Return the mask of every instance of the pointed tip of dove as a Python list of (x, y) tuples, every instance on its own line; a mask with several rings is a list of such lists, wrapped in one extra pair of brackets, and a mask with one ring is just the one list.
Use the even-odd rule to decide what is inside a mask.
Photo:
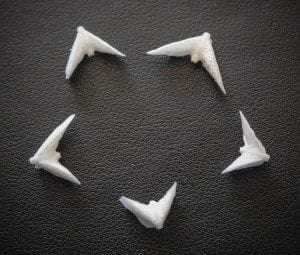
[(81, 186), (81, 182), (75, 177), (73, 181), (72, 182), (77, 185), (80, 186)]
[(245, 132), (245, 130), (250, 129), (251, 129), (250, 125), (247, 120), (243, 113), (241, 112), (243, 111), (239, 111), (240, 116), (242, 125), (243, 132)]
[(228, 173), (228, 171), (226, 169), (221, 172), (222, 175)]
[(222, 175), (230, 172), (234, 170), (235, 169), (231, 169), (230, 167), (228, 167), (221, 172)]
[(219, 76), (220, 77), (214, 77), (212, 74), (212, 76), (220, 89), (223, 93), (225, 95), (226, 95), (226, 91), (223, 83), (223, 81), (220, 73)]
[(73, 120), (75, 116), (75, 114), (73, 114), (69, 116), (68, 119)]
[(176, 189), (177, 187), (177, 181), (175, 181), (171, 187), (171, 189)]
[(245, 117), (243, 113), (241, 113), (243, 112), (239, 110), (239, 112), (241, 119), (245, 119)]
[(66, 122), (68, 126), (70, 123), (71, 123), (75, 116), (75, 114), (73, 114), (69, 116), (65, 121), (65, 124)]
[(168, 190), (165, 195), (170, 195), (171, 197), (175, 197), (177, 185), (177, 184), (176, 180), (173, 184)]
[(223, 87), (223, 83), (221, 87), (219, 84), (219, 86), (224, 95), (226, 95), (226, 91), (224, 85)]
[(158, 55), (156, 50), (152, 50), (145, 53), (148, 55)]
[(67, 71), (66, 70), (65, 75), (66, 80), (70, 79), (70, 78), (72, 74), (71, 72)]
[(118, 55), (122, 57), (126, 57), (126, 55), (121, 52), (120, 51)]
[(121, 196), (121, 198), (119, 200), (124, 207), (127, 208), (128, 208), (129, 200), (127, 197), (123, 196)]

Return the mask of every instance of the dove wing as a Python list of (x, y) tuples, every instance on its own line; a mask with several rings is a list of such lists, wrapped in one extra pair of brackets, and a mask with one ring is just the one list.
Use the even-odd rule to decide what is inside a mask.
[(225, 87), (224, 87), (220, 71), (215, 55), (212, 45), (212, 42), (209, 34), (209, 38), (205, 33), (204, 36), (203, 40), (203, 44), (201, 48), (201, 59), (202, 63), (205, 68), (215, 81), (224, 94), (226, 94)]
[(44, 156), (47, 156), (48, 159), (50, 154), (51, 155), (52, 155), (56, 153), (57, 145), (58, 147), (59, 142), (67, 128), (75, 116), (76, 115), (71, 115), (61, 124), (57, 127), (55, 129), (45, 141), (33, 157), (43, 159)]
[(240, 110), (240, 115), (242, 124), (243, 136), (244, 143), (246, 147), (253, 147), (258, 149), (261, 153), (266, 154), (266, 151), (260, 140), (256, 137), (255, 133), (251, 127), (250, 126), (247, 120), (241, 111)]
[(151, 51), (147, 52), (148, 55), (164, 55), (171, 56), (180, 57), (188, 55), (191, 55), (193, 48), (197, 40), (197, 37), (193, 37), (193, 38), (186, 39), (181, 41), (171, 43), (163, 46)]
[(85, 40), (82, 34), (78, 32), (77, 34), (73, 45), (71, 51), (66, 67), (65, 71), (66, 77), (66, 79), (69, 79), (78, 65), (82, 60), (83, 59), (85, 54), (87, 54), (86, 46), (85, 44)]
[(102, 53), (107, 53), (124, 57), (125, 55), (113, 47), (103, 40), (98, 37), (87, 31), (86, 31), (88, 34), (90, 48), (94, 50), (92, 51), (104, 52)]
[(54, 175), (62, 178), (76, 184), (80, 185), (80, 182), (68, 169), (58, 162), (58, 160), (42, 160), (38, 162), (38, 166), (46, 170), (50, 173)]
[(250, 153), (245, 152), (243, 153), (242, 153), (240, 157), (239, 157), (230, 165), (222, 172), (222, 174), (227, 173), (232, 171), (250, 167), (261, 165), (264, 161), (259, 155), (252, 154)]
[(158, 202), (159, 205), (161, 209), (163, 219), (162, 221), (164, 222), (169, 212), (173, 201), (175, 197), (176, 193), (177, 182), (174, 182), (174, 183), (171, 188), (167, 191), (163, 198), (161, 198)]

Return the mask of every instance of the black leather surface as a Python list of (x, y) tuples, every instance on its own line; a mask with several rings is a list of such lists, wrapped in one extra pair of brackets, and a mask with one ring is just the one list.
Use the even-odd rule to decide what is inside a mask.
[[(298, 118), (299, 64), (296, 54), (297, 30), (299, 23), (295, 1), (101, 1), (0, 1), (1, 24), (0, 28), (1, 66), (0, 79), (1, 117), (0, 226), (2, 254), (298, 254), (299, 250), (297, 245), (296, 194), (296, 181), (299, 164), (297, 152), (299, 124)], [(211, 33), (215, 51), (228, 95), (224, 97), (200, 63), (195, 65), (187, 58), (152, 57), (144, 53), (166, 43), (202, 34), (206, 31)], [(73, 112), (77, 115), (61, 141), (59, 149), (63, 156), (61, 162), (73, 172), (83, 184), (77, 187), (42, 170), (36, 171), (28, 161), (51, 131)], [(177, 196), (162, 231), (144, 228), (131, 213), (124, 209), (117, 199), (122, 195), (145, 202), (160, 198), (176, 179), (178, 183)], [(124, 59), (104, 54), (84, 59), (69, 82), (64, 79), (64, 70), (78, 25), (82, 25), (127, 55)], [(219, 173), (236, 158), (243, 143), (238, 110), (242, 110), (272, 159), (265, 165), (224, 176)]]

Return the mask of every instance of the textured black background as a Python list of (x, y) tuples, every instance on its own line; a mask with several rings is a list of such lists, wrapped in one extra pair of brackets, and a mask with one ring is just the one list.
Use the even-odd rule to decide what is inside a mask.
[[(297, 245), (296, 184), (298, 161), (296, 150), (298, 139), (297, 93), (299, 84), (299, 66), (296, 55), (297, 29), (298, 25), (296, 1), (137, 1), (0, 1), (0, 30), (1, 141), (0, 172), (1, 250), (3, 254), (274, 254), (296, 254), (299, 250)], [(200, 63), (195, 65), (187, 58), (152, 57), (144, 53), (166, 43), (202, 34), (206, 31), (211, 33), (215, 51), (228, 95), (224, 97)], [(73, 172), (83, 184), (77, 187), (42, 170), (36, 172), (28, 160), (54, 128), (74, 112), (76, 117), (60, 143), (59, 150), (63, 156), (61, 162)], [(159, 231), (144, 228), (131, 213), (125, 210), (118, 200), (121, 194), (144, 202), (160, 198), (176, 179), (178, 183), (177, 195), (163, 229)], [(82, 25), (127, 55), (124, 59), (105, 54), (83, 59), (70, 82), (64, 79), (64, 70), (78, 25)], [(271, 160), (262, 166), (222, 177), (219, 173), (239, 155), (239, 147), (243, 145), (240, 121), (238, 110), (242, 110), (271, 156)]]

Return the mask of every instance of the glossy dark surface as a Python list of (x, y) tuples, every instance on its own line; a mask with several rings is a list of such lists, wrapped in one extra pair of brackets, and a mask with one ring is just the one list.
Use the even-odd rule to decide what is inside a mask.
[[(1, 54), (0, 89), (0, 118), (1, 126), (0, 145), (0, 235), (0, 250), (5, 254), (297, 254), (296, 180), (299, 163), (296, 147), (299, 143), (298, 135), (299, 87), (299, 64), (296, 53), (297, 29), (299, 25), (295, 1), (107, 1), (0, 1), (0, 44)], [(227, 92), (225, 98), (201, 64), (194, 65), (189, 58), (148, 57), (145, 52), (171, 42), (199, 35), (206, 31), (212, 34), (213, 45)], [(77, 115), (58, 146), (63, 156), (61, 161), (83, 184), (77, 187), (42, 170), (36, 171), (28, 161), (55, 127), (73, 113)], [(161, 197), (176, 179), (178, 183), (177, 195), (163, 229), (159, 231), (144, 228), (132, 214), (123, 208), (118, 199), (122, 195), (144, 202)], [(124, 59), (102, 53), (90, 58), (85, 57), (70, 81), (64, 79), (64, 70), (78, 25), (82, 25), (128, 56)], [(264, 165), (225, 176), (219, 173), (236, 158), (243, 143), (238, 110), (242, 110), (272, 159)]]

